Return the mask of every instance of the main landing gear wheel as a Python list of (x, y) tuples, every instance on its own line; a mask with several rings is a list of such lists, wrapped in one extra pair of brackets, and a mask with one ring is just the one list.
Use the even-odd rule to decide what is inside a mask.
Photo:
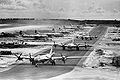
[(77, 46), (76, 45), (76, 50), (79, 51), (79, 47)]
[(51, 64), (54, 65), (56, 64), (54, 60), (51, 60)]
[(65, 50), (65, 46), (62, 46), (63, 50)]
[(35, 64), (35, 67), (38, 67), (38, 64)]

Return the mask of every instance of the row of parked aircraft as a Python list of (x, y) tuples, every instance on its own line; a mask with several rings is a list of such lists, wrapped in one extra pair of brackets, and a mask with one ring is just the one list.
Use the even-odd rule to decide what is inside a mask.
[[(20, 61), (24, 61), (22, 60), (27, 59), (29, 60), (31, 64), (36, 66), (40, 63), (52, 63), (50, 64), (54, 65), (56, 64), (56, 60), (61, 60), (65, 63), (66, 60), (69, 59), (78, 59), (84, 57), (82, 56), (65, 56), (61, 54), (60, 55), (62, 56), (58, 57), (54, 57), (55, 53), (55, 51), (54, 53), (52, 47), (50, 51), (50, 52), (46, 54), (41, 54), (34, 56), (29, 53), (29, 55), (27, 56), (22, 55), (22, 53), (19, 55), (15, 54), (11, 55), (0, 55), (0, 57), (16, 58), (18, 59), (14, 62)], [(46, 33), (41, 33), (43, 34), (39, 33), (36, 29), (35, 32), (37, 34), (33, 35), (28, 35), (23, 33), (25, 32), (21, 31), (19, 33), (19, 37), (27, 38), (42, 39), (43, 37), (43, 39), (45, 38), (46, 39), (50, 37), (63, 37), (65, 33), (66, 34), (70, 34), (70, 31), (69, 33), (67, 32), (65, 32), (61, 33), (63, 32), (56, 33), (58, 32)], [(79, 50), (79, 47), (85, 47), (83, 48), (87, 49), (87, 47), (92, 47), (92, 45), (88, 45), (85, 41), (85, 44), (78, 44), (74, 43), (74, 40), (72, 43), (66, 44), (60, 43), (62, 44), (57, 44), (54, 42), (53, 46), (56, 47), (58, 46), (63, 48), (64, 51), (66, 48), (71, 49), (76, 48), (74, 49)], [(26, 45), (24, 46), (28, 45), (27, 44), (23, 42), (18, 44), (19, 43), (15, 43), (9, 44), (11, 43), (6, 44), (7, 43), (1, 43), (0, 45), (6, 46), (5, 45), (8, 47), (8, 48), (12, 46), (11, 45), (14, 47), (19, 46), (17, 47), (22, 46)], [(88, 56), (83, 56), (86, 57)], [(86, 37), (85, 35), (84, 37)], [(90, 35), (89, 37), (91, 37)]]
[[(25, 42), (23, 40), (19, 41), (15, 41), (11, 42), (13, 41), (7, 42), (3, 41), (5, 42), (0, 42), (0, 48), (22, 48), (29, 47), (33, 47), (41, 45), (42, 44), (32, 44)], [(92, 45), (91, 44), (87, 44), (87, 42), (82, 43), (78, 44), (74, 42), (74, 38), (72, 41), (73, 42), (66, 44), (68, 43), (59, 43), (59, 44), (55, 42), (53, 42), (53, 46), (56, 48), (57, 47), (62, 47), (63, 51), (64, 50), (67, 48), (71, 50), (74, 48), (74, 50), (75, 48), (78, 52), (80, 47), (84, 47), (86, 50), (88, 47), (92, 47)], [(50, 45), (49, 43), (48, 45)], [(51, 45), (52, 45), (52, 44), (51, 43)]]
[(81, 50), (78, 48), (82, 47), (86, 49), (89, 47), (93, 47), (92, 46), (91, 44), (87, 44), (86, 42), (79, 44), (78, 44), (74, 42), (74, 38), (72, 42), (73, 43), (66, 44), (60, 43), (62, 44), (58, 44), (54, 42), (53, 46), (56, 48), (58, 45), (58, 47), (62, 47), (63, 50), (67, 49), (65, 48), (72, 50), (72, 49), (76, 49), (77, 51)]
[[(45, 54), (40, 54), (33, 56), (35, 55), (31, 55), (30, 52), (28, 56), (21, 55), (23, 54), (21, 52), (19, 55), (15, 54), (11, 55), (0, 55), (0, 57), (13, 58), (17, 58), (17, 59), (13, 64), (19, 61), (23, 61), (25, 59), (29, 60), (31, 64), (36, 66), (36, 68), (38, 64), (43, 63), (41, 64), (50, 63), (53, 65), (57, 64), (56, 63), (56, 60), (60, 60), (63, 61), (64, 65), (67, 59), (79, 59), (83, 57), (89, 57), (87, 56), (65, 56), (62, 54), (61, 53), (59, 57), (54, 57), (55, 53), (53, 50), (53, 48), (51, 48), (49, 53)], [(1, 64), (0, 65), (4, 65), (5, 67), (5, 65), (9, 66), (7, 64), (3, 63)]]
[[(3, 61), (3, 57), (8, 58), (14, 58), (15, 61), (11, 63), (13, 64), (9, 64), (6, 62), (0, 63), (1, 66), (4, 67), (8, 67), (10, 65), (17, 63), (18, 61), (29, 60), (32, 65), (35, 65), (35, 67), (38, 67), (39, 64), (46, 64), (50, 63), (52, 65), (56, 65), (56, 61), (58, 60), (63, 61), (64, 65), (66, 62), (66, 60), (71, 59), (79, 59), (85, 57), (83, 58), (88, 58), (88, 56), (66, 56), (62, 54), (60, 54), (60, 56), (55, 57), (57, 56), (53, 56), (57, 54), (54, 52), (52, 47), (51, 46), (50, 52), (45, 54), (37, 53), (37, 55), (31, 55), (30, 53), (27, 55), (22, 55), (22, 53), (18, 54), (12, 53), (12, 55), (0, 55), (0, 61), (2, 62)], [(104, 63), (106, 65), (110, 65), (110, 64), (117, 67), (120, 66), (119, 60), (120, 62), (120, 56), (116, 56), (110, 55), (112, 56), (106, 55), (107, 54), (103, 53), (103, 50), (101, 53), (101, 49), (97, 49), (97, 54), (98, 52), (100, 56), (102, 56), (107, 59), (111, 59), (113, 61), (111, 62), (110, 60), (110, 63), (107, 63), (104, 61), (101, 62), (100, 60), (100, 63), (101, 67)]]
[[(41, 34), (37, 32), (35, 35), (27, 35), (20, 31), (21, 36), (20, 34), (20, 36), (24, 38), (30, 38), (39, 39), (43, 39), (47, 40), (48, 38), (57, 37), (64, 37), (65, 34), (70, 34), (70, 32), (68, 33), (69, 32), (60, 33), (56, 32), (52, 33), (43, 33)], [(85, 35), (81, 34), (83, 35), (79, 34), (77, 35), (73, 35), (77, 38), (81, 38), (83, 40), (92, 40), (96, 38), (98, 37), (96, 36), (90, 36), (89, 34)]]
[(39, 46), (37, 45), (33, 44), (35, 45), (31, 44), (33, 45), (27, 43), (22, 40), (23, 41), (10, 41), (8, 42), (4, 41), (0, 42), (0, 48), (19, 48), (32, 47)]
[(17, 33), (7, 33), (3, 32), (0, 34), (0, 38), (7, 37), (18, 37), (29, 38), (38, 39), (42, 39), (47, 40), (48, 38), (57, 37), (63, 37), (65, 33), (66, 34), (69, 34), (71, 32), (66, 31), (58, 32), (54, 32), (44, 33), (40, 33), (36, 30), (35, 29), (35, 34), (34, 35), (30, 35), (26, 34), (22, 31), (20, 31)]
[[(67, 31), (63, 31), (57, 32), (53, 31), (55, 32), (43, 33), (41, 33), (36, 30), (35, 29), (35, 34), (34, 35), (32, 34), (33, 35), (29, 34), (31, 35), (26, 34), (22, 31), (18, 31), (20, 32), (14, 34), (12, 33), (6, 33), (2, 32), (0, 36), (1, 38), (4, 37), (18, 37), (27, 38), (31, 38), (37, 40), (39, 39), (42, 40), (46, 41), (50, 39), (48, 38), (57, 37), (64, 37), (65, 34), (71, 34), (71, 32)], [(93, 39), (98, 37), (96, 36), (91, 36), (88, 34), (84, 35), (84, 33), (80, 34), (82, 33), (79, 34), (78, 32), (76, 36), (76, 33), (74, 36), (77, 38), (81, 38), (83, 40), (93, 40)], [(75, 29), (76, 29), (76, 28), (75, 27)]]

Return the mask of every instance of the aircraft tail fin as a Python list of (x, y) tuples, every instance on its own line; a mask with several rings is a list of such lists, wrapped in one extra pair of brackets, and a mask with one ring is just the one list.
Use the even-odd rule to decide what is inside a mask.
[(19, 31), (19, 35), (23, 36), (24, 35), (23, 31)]
[(54, 28), (53, 27), (52, 32), (56, 32)]
[(35, 30), (34, 33), (37, 34), (42, 34), (37, 30)]
[(19, 35), (22, 36), (26, 35), (28, 34), (23, 31), (19, 31)]
[(52, 46), (49, 54), (52, 54), (53, 53), (53, 49)]
[(36, 33), (34, 34), (38, 34), (38, 31), (37, 30), (33, 31)]

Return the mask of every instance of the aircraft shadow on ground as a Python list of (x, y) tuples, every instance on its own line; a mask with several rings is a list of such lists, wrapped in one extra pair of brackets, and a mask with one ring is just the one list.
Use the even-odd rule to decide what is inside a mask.
[[(46, 64), (40, 64), (40, 62), (37, 66), (76, 66), (78, 64), (69, 64), (65, 63), (67, 64), (61, 63), (62, 64), (58, 63), (59, 64), (56, 63), (55, 65), (49, 64), (44, 63)], [(28, 65), (34, 66), (36, 65), (33, 65), (29, 63), (23, 63), (21, 64), (13, 64), (15, 65), (19, 65), (17, 66), (23, 65), (27, 66), (26, 65), (30, 66)]]

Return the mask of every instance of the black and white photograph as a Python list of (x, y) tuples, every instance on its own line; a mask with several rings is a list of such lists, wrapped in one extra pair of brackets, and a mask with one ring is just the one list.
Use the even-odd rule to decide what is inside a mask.
[(120, 0), (0, 0), (0, 80), (120, 80)]

